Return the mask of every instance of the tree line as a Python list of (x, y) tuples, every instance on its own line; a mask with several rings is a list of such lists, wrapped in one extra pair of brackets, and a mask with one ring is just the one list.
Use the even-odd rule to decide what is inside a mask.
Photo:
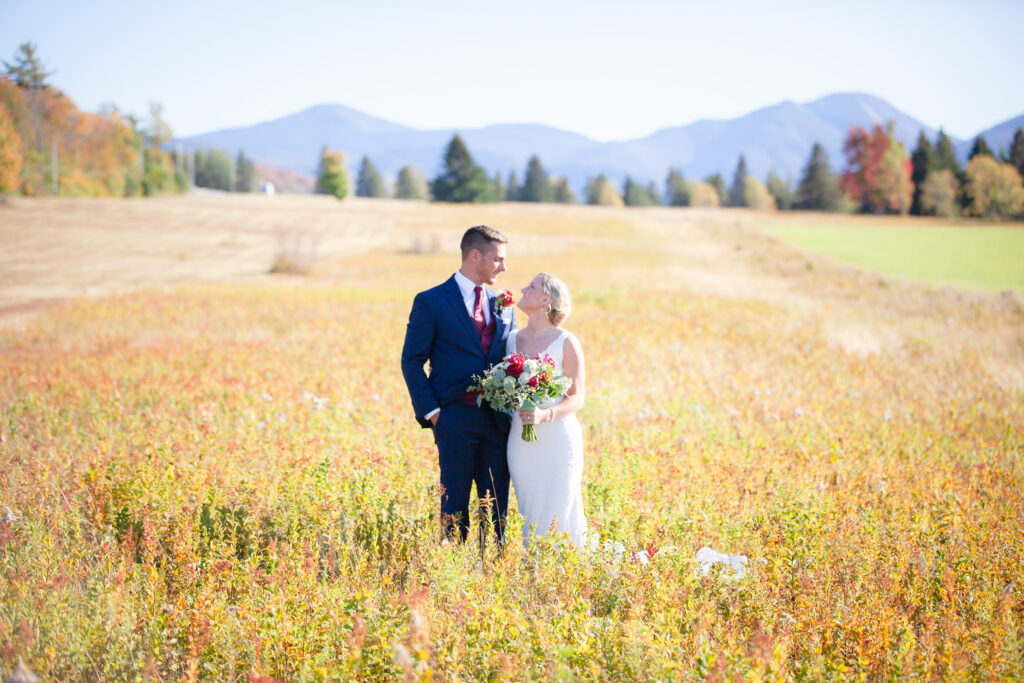
[[(1017, 129), (1010, 147), (997, 157), (982, 136), (975, 140), (965, 169), (957, 159), (950, 138), (940, 129), (933, 145), (922, 131), (911, 155), (895, 136), (892, 121), (885, 127), (877, 124), (870, 130), (855, 126), (849, 132), (844, 143), (845, 167), (834, 172), (823, 145), (815, 143), (795, 185), (773, 169), (763, 181), (748, 172), (744, 156), (739, 156), (730, 184), (718, 172), (701, 179), (687, 180), (679, 167), (670, 169), (661, 188), (653, 181), (644, 183), (627, 176), (619, 187), (602, 174), (587, 179), (583, 200), (586, 204), (615, 206), (744, 207), (760, 210), (799, 210), (953, 216), (967, 215), (991, 218), (1019, 217), (1024, 211), (1024, 129)], [(502, 201), (578, 203), (567, 179), (550, 175), (536, 155), (529, 157), (521, 185), (514, 170), (503, 178), (500, 172), (491, 177), (474, 159), (461, 137), (456, 133), (446, 147), (438, 174), (428, 182), (416, 167), (402, 167), (392, 195), (401, 199), (432, 199), (436, 201), (485, 203)], [(344, 153), (322, 148), (316, 191), (344, 198), (349, 192)], [(371, 160), (365, 155), (360, 162), (354, 195), (364, 197), (387, 197), (388, 188)]]
[(48, 82), (52, 72), (46, 70), (32, 42), (20, 45), (11, 62), (3, 61), (5, 73), (0, 76), (0, 195), (17, 192), (30, 196), (44, 195), (79, 196), (145, 196), (186, 191), (188, 184), (182, 160), (159, 146), (171, 139), (171, 131), (162, 115), (162, 106), (152, 102), (147, 122), (131, 114), (124, 114), (111, 104), (96, 114), (81, 112), (66, 95)]
[(187, 191), (190, 186), (249, 193), (257, 189), (256, 165), (241, 151), (234, 161), (221, 149), (198, 150), (191, 154), (161, 149), (173, 136), (159, 103), (151, 103), (147, 120), (121, 112), (111, 104), (96, 115), (80, 111), (66, 95), (49, 83), (52, 73), (45, 68), (33, 43), (22, 43), (11, 62), (3, 61), (5, 73), (0, 79), (0, 195), (17, 191), (27, 196), (47, 195), (78, 196), (146, 196)]
[(192, 180), (194, 186), (230, 192), (253, 192), (257, 190), (257, 175), (254, 162), (241, 151), (233, 161), (224, 150), (216, 148), (195, 150), (186, 161), (193, 175)]

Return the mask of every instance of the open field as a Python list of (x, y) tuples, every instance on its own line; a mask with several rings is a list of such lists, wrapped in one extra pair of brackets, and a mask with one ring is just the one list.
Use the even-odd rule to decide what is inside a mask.
[(1024, 294), (1024, 227), (962, 226), (914, 222), (904, 226), (888, 225), (774, 225), (770, 231), (806, 249), (817, 251), (858, 267), (936, 284), (949, 284), (961, 287), (994, 291), (1013, 289)]
[[(779, 217), (742, 211), (617, 210), (547, 205), (450, 206), (385, 201), (206, 196), (148, 201), (19, 201), (0, 214), (0, 297), (8, 312), (0, 340), (0, 485), (0, 517), (0, 674), (20, 655), (43, 680), (374, 680), (803, 678), (1010, 678), (1024, 659), (1024, 463), (1024, 306), (1021, 296), (932, 287), (860, 270), (790, 246), (765, 227), (823, 223), (823, 215)], [(529, 563), (517, 545), (501, 556), (439, 545), (436, 530), (436, 452), (429, 434), (416, 426), (397, 364), (413, 293), (446, 278), (457, 266), (456, 243), (464, 228), (484, 221), (512, 238), (503, 286), (517, 288), (541, 268), (563, 276), (575, 294), (572, 328), (588, 353), (584, 502), (600, 550), (582, 557), (544, 548)], [(306, 278), (266, 276), (283, 234), (318, 240), (319, 265)], [(750, 558), (750, 572), (738, 582), (698, 573), (693, 555), (703, 545)], [(892, 219), (836, 217), (836, 225), (889, 225)], [(644, 548), (657, 551), (646, 565), (633, 559)]]

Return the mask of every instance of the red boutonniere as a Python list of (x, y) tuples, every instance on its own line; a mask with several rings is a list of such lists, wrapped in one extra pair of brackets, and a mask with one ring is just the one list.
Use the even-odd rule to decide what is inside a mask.
[(495, 297), (495, 311), (499, 314), (503, 313), (506, 309), (511, 307), (516, 303), (512, 292), (508, 290), (504, 290)]

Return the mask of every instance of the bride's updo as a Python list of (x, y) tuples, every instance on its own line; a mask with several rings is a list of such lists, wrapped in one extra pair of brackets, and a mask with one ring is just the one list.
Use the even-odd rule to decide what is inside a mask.
[(546, 309), (547, 316), (553, 325), (558, 326), (569, 317), (572, 307), (569, 289), (562, 280), (550, 274), (542, 272), (543, 286), (543, 292), (550, 297), (550, 303)]

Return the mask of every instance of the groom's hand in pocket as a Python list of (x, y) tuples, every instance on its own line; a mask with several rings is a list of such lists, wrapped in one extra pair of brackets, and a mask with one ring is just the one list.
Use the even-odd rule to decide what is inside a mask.
[(440, 411), (436, 411), (431, 415), (428, 418), (432, 424), (432, 425), (436, 426), (437, 424), (440, 413)]

